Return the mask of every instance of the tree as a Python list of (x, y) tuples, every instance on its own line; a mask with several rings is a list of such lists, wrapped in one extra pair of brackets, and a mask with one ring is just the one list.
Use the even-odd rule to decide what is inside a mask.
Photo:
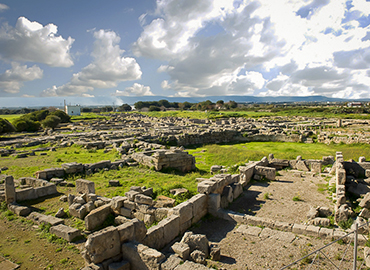
[(49, 115), (54, 115), (59, 117), (61, 119), (61, 123), (67, 123), (71, 121), (71, 116), (70, 116), (63, 111), (61, 110), (57, 110), (53, 112)]
[(0, 118), (0, 134), (8, 133), (10, 132), (14, 132), (15, 130), (14, 126), (7, 120), (6, 119)]
[(149, 107), (149, 111), (160, 111), (160, 108), (157, 106), (152, 105)]
[(31, 120), (27, 118), (21, 117), (16, 119), (12, 123), (15, 128), (17, 132), (27, 131), (29, 132), (33, 132), (39, 130), (40, 126), (41, 126), (40, 122)]
[(61, 122), (61, 118), (55, 115), (48, 115), (41, 123), (42, 127), (45, 128), (49, 128), (53, 129)]
[(229, 104), (230, 108), (237, 108), (237, 103), (234, 101), (229, 101)]
[(216, 104), (223, 105), (224, 103), (224, 101), (222, 100), (220, 100), (216, 102)]
[(118, 107), (118, 111), (122, 112), (125, 111), (131, 111), (132, 109), (130, 105), (126, 104), (122, 104), (122, 105)]
[(141, 101), (139, 101), (134, 104), (134, 105), (137, 110), (140, 110), (145, 107), (145, 104)]
[(169, 108), (170, 106), (170, 105), (169, 101), (165, 100), (159, 100), (158, 102), (158, 106), (161, 107), (162, 106), (166, 108)]

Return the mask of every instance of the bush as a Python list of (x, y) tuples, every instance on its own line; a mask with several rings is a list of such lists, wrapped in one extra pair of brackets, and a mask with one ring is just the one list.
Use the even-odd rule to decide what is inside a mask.
[(35, 121), (21, 117), (21, 118), (16, 119), (13, 121), (13, 125), (16, 130), (16, 131), (20, 132), (24, 131), (33, 132), (38, 131), (41, 125), (38, 121)]
[(16, 131), (15, 130), (14, 126), (7, 120), (2, 118), (0, 118), (0, 134), (12, 132)]
[(57, 110), (53, 112), (49, 115), (54, 115), (60, 118), (61, 119), (61, 123), (66, 123), (70, 122), (71, 117), (63, 111), (61, 110)]
[(43, 127), (44, 128), (51, 128), (53, 129), (61, 122), (61, 118), (55, 115), (50, 115), (46, 117), (45, 120), (42, 121), (41, 124)]
[(149, 111), (152, 111), (150, 112), (155, 111), (160, 111), (160, 108), (157, 106), (152, 105), (149, 107)]

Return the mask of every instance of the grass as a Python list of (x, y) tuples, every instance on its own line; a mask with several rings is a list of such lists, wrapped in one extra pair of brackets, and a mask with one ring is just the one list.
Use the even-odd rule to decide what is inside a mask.
[(299, 194), (298, 194), (292, 198), (292, 200), (297, 202), (298, 201), (302, 201), (302, 200)]

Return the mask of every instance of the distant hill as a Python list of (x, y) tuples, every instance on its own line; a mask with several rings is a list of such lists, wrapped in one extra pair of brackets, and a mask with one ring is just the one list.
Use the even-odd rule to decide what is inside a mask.
[(102, 106), (111, 105), (118, 106), (124, 103), (127, 103), (132, 105), (136, 102), (141, 101), (158, 101), (164, 99), (173, 102), (185, 102), (196, 103), (208, 100), (215, 102), (222, 100), (226, 102), (231, 101), (235, 101), (239, 103), (281, 103), (288, 102), (286, 103), (295, 102), (337, 102), (358, 101), (369, 102), (370, 99), (363, 99), (359, 100), (347, 99), (331, 98), (324, 96), (281, 96), (275, 97), (271, 96), (267, 97), (247, 96), (219, 96), (197, 97), (176, 97), (154, 96), (123, 97), (107, 96), (98, 96), (94, 97), (42, 97), (28, 98), (16, 97), (4, 97), (0, 99), (0, 107), (12, 108), (33, 107), (50, 107), (48, 106), (62, 107), (65, 99), (68, 104), (79, 104), (82, 106)]

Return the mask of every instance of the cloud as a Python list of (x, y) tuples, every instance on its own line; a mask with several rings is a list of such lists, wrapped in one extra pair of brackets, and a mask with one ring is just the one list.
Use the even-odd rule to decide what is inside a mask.
[(37, 22), (32, 22), (24, 17), (19, 17), (14, 28), (5, 24), (0, 30), (0, 58), (15, 61), (25, 61), (43, 63), (55, 67), (69, 67), (73, 65), (73, 61), (69, 51), (74, 40), (70, 37), (64, 39), (60, 36), (57, 35), (57, 26), (53, 24), (49, 24), (44, 26)]
[(157, 2), (156, 11), (150, 20), (148, 14), (143, 21), (143, 32), (133, 45), (134, 55), (153, 58), (166, 62), (158, 68), (156, 72), (167, 73), (170, 78), (163, 81), (161, 85), (162, 89), (173, 91), (175, 96), (194, 96), (247, 94), (260, 95), (324, 95), (333, 96), (341, 91), (353, 97), (356, 90), (360, 95), (370, 97), (370, 83), (360, 70), (369, 71), (370, 29), (369, 2), (364, 0), (353, 0), (351, 5), (345, 0), (328, 0), (238, 1), (240, 2), (211, 0), (199, 1), (163, 0)]
[(69, 83), (58, 87), (54, 86), (41, 92), (43, 96), (85, 95), (87, 91), (91, 91), (96, 88), (109, 88), (116, 87), (120, 82), (140, 79), (142, 73), (139, 65), (134, 58), (128, 57), (121, 57), (125, 50), (121, 50), (118, 44), (120, 42), (120, 38), (115, 32), (111, 31), (100, 30), (94, 32), (94, 36), (95, 40), (94, 44), (94, 48), (91, 55), (94, 59), (90, 64), (83, 68), (80, 72), (73, 74), (73, 75)]
[(151, 91), (149, 86), (145, 86), (137, 83), (134, 83), (133, 86), (125, 88), (124, 91), (116, 90), (114, 96), (152, 96), (154, 95)]
[(2, 90), (9, 93), (18, 93), (24, 82), (28, 81), (32, 81), (37, 79), (41, 79), (43, 76), (43, 71), (39, 67), (35, 65), (28, 68), (27, 65), (21, 65), (12, 61), (12, 69), (6, 70), (4, 74), (0, 74), (0, 89), (4, 89)]
[(7, 5), (0, 3), (0, 12), (2, 12), (9, 9), (9, 7)]

